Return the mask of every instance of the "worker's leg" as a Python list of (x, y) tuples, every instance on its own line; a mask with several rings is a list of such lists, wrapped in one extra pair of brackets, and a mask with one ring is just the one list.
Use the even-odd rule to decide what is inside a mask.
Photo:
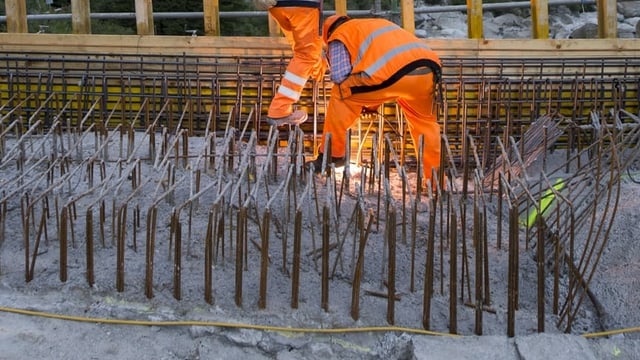
[(441, 144), (440, 127), (437, 121), (434, 104), (435, 95), (432, 74), (418, 75), (406, 76), (395, 84), (395, 89), (403, 94), (398, 97), (397, 102), (402, 109), (407, 120), (410, 133), (416, 149), (418, 148), (419, 138), (422, 134), (424, 147), (422, 152), (424, 177), (426, 180), (431, 179), (432, 175), (432, 169), (438, 170), (440, 163)]
[(318, 65), (321, 58), (322, 42), (319, 32), (319, 10), (305, 7), (273, 7), (269, 11), (288, 38), (292, 43), (293, 56), (287, 67), (279, 87), (271, 102), (267, 115), (271, 118), (281, 118), (290, 115), (293, 110), (292, 106), (299, 98), (309, 76)]
[(412, 138), (416, 147), (421, 134), (424, 140), (423, 161), (424, 179), (430, 179), (432, 175), (432, 169), (438, 169), (440, 165), (441, 144), (440, 139), (440, 129), (435, 115), (433, 76), (429, 74), (405, 76), (392, 85), (380, 90), (356, 94), (342, 100), (336, 86), (332, 90), (324, 125), (320, 150), (324, 149), (324, 139), (327, 133), (332, 133), (331, 152), (333, 157), (341, 157), (345, 155), (346, 135), (346, 130), (351, 127), (358, 118), (363, 107), (376, 108), (382, 103), (396, 101), (402, 109), (406, 117)]
[(346, 132), (359, 118), (363, 107), (375, 108), (383, 102), (377, 96), (366, 94), (358, 94), (342, 100), (339, 93), (337, 86), (333, 86), (331, 92), (331, 96), (328, 104), (323, 127), (323, 133), (320, 144), (319, 151), (323, 152), (326, 134), (331, 133), (331, 153), (332, 157), (344, 157), (346, 148)]

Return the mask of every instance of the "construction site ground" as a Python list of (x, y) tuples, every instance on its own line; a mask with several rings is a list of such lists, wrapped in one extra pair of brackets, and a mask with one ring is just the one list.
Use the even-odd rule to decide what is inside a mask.
[[(57, 262), (47, 263), (44, 253), (33, 282), (25, 283), (19, 239), (11, 239), (12, 228), (20, 226), (19, 222), (6, 224), (9, 235), (2, 246), (0, 266), (0, 359), (100, 359), (104, 358), (139, 359), (340, 359), (634, 359), (640, 358), (640, 343), (638, 334), (640, 291), (640, 243), (636, 234), (640, 217), (640, 185), (634, 182), (638, 176), (635, 167), (622, 179), (621, 196), (610, 238), (590, 287), (598, 302), (598, 307), (586, 300), (570, 334), (566, 334), (556, 328), (554, 315), (548, 314), (544, 333), (537, 333), (533, 290), (527, 289), (528, 279), (535, 278), (535, 266), (522, 266), (522, 304), (516, 315), (517, 333), (515, 337), (506, 337), (505, 287), (492, 287), (493, 307), (484, 313), (483, 335), (473, 334), (474, 314), (463, 305), (458, 315), (459, 335), (447, 334), (447, 299), (435, 294), (432, 316), (434, 332), (421, 332), (419, 324), (422, 309), (408, 292), (406, 284), (399, 284), (398, 289), (405, 296), (397, 302), (396, 327), (388, 327), (384, 320), (385, 300), (367, 296), (369, 307), (361, 306), (361, 320), (355, 321), (349, 315), (350, 287), (332, 286), (329, 312), (319, 307), (319, 288), (315, 294), (305, 293), (299, 309), (290, 308), (287, 284), (279, 291), (281, 276), (268, 279), (271, 287), (266, 309), (256, 309), (255, 289), (245, 292), (244, 308), (233, 305), (233, 295), (219, 289), (231, 289), (232, 278), (216, 278), (214, 284), (216, 302), (208, 305), (191, 286), (191, 281), (199, 285), (201, 280), (184, 278), (184, 299), (179, 301), (172, 297), (169, 283), (157, 282), (153, 299), (145, 299), (140, 274), (128, 274), (124, 293), (113, 290), (114, 264), (109, 264), (96, 272), (97, 282), (92, 288), (85, 283), (81, 263), (71, 261), (69, 281), (59, 282)], [(492, 258), (492, 278), (505, 271), (507, 258), (499, 255)], [(523, 253), (521, 262), (531, 261), (531, 253)], [(114, 256), (99, 261), (114, 262)], [(275, 265), (270, 274), (279, 274)], [(347, 279), (338, 279), (337, 283), (348, 283)], [(422, 298), (418, 289), (415, 298)], [(303, 276), (316, 273), (313, 269)]]

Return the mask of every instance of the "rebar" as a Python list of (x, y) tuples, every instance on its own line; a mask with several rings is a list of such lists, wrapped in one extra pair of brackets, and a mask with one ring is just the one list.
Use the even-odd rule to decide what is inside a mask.
[[(449, 300), (449, 332), (458, 333), (458, 304), (471, 305), (476, 312), (476, 333), (482, 333), (482, 311), (493, 311), (492, 287), (507, 287), (507, 335), (516, 334), (515, 314), (521, 302), (518, 278), (523, 269), (518, 257), (528, 254), (536, 259), (538, 292), (551, 277), (554, 297), (538, 293), (538, 331), (544, 330), (544, 305), (549, 301), (563, 329), (571, 329), (586, 299), (592, 300), (588, 290), (605, 248), (615, 213), (621, 175), (638, 156), (638, 101), (618, 87), (637, 88), (637, 71), (617, 73), (618, 58), (605, 65), (592, 59), (548, 60), (562, 71), (541, 72), (532, 59), (449, 59), (444, 79), (445, 97), (440, 113), (443, 126), (441, 165), (423, 185), (422, 140), (417, 145), (405, 140), (406, 127), (397, 107), (381, 106), (375, 116), (365, 119), (359, 132), (347, 135), (347, 164), (342, 171), (329, 162), (331, 136), (326, 137), (321, 177), (303, 170), (305, 156), (317, 150), (316, 141), (326, 99), (325, 83), (313, 83), (313, 100), (302, 97), (300, 102), (314, 107), (314, 121), (281, 132), (259, 121), (279, 76), (273, 69), (282, 59), (221, 58), (198, 60), (185, 56), (164, 62), (153, 56), (115, 61), (100, 55), (93, 60), (65, 58), (65, 65), (84, 69), (87, 61), (98, 68), (96, 75), (54, 71), (64, 63), (58, 55), (36, 57), (34, 70), (51, 71), (55, 82), (98, 81), (100, 85), (65, 88), (61, 91), (24, 94), (9, 88), (5, 105), (0, 110), (0, 244), (4, 252), (15, 247), (6, 227), (17, 221), (26, 282), (38, 276), (34, 266), (50, 266), (51, 259), (39, 252), (43, 236), (47, 247), (59, 246), (60, 281), (67, 281), (67, 263), (81, 257), (76, 240), (85, 240), (86, 280), (90, 287), (102, 281), (94, 276), (94, 256), (116, 255), (116, 291), (125, 292), (124, 258), (139, 258), (138, 249), (144, 245), (145, 263), (144, 293), (149, 298), (165, 287), (154, 282), (154, 271), (173, 267), (173, 296), (182, 300), (182, 284), (193, 275), (181, 269), (204, 269), (204, 300), (211, 305), (218, 285), (213, 282), (213, 271), (235, 272), (235, 305), (242, 308), (246, 281), (259, 281), (258, 309), (266, 309), (271, 282), (291, 277), (291, 308), (306, 306), (304, 289), (304, 267), (316, 268), (322, 309), (329, 312), (329, 290), (333, 282), (351, 281), (351, 318), (359, 320), (362, 284), (379, 283), (387, 292), (364, 289), (365, 294), (387, 298), (387, 323), (396, 323), (396, 311), (411, 301), (398, 301), (403, 290), (415, 297), (416, 286), (424, 286), (422, 327), (430, 329), (434, 285), (439, 281), (440, 295)], [(508, 232), (507, 284), (496, 283), (489, 266), (494, 247), (501, 250), (503, 230)], [(25, 82), (33, 77), (10, 64), (20, 56), (6, 53), (7, 72)], [(496, 211), (496, 243), (488, 242), (489, 215)], [(554, 169), (550, 160), (551, 151), (564, 151), (567, 159)], [(103, 95), (115, 80), (123, 84), (109, 99)], [(143, 81), (149, 91), (134, 98), (132, 89)], [(147, 73), (139, 76), (124, 72), (143, 63)], [(85, 228), (73, 228), (79, 214), (85, 214)], [(55, 220), (57, 235), (50, 240), (46, 229)], [(519, 230), (526, 230), (525, 249), (519, 249)], [(146, 226), (146, 240), (138, 245), (137, 231)], [(281, 246), (269, 247), (272, 236), (280, 237)], [(540, 167), (541, 177), (529, 174), (533, 165)], [(567, 78), (568, 69), (577, 69), (581, 76)], [(568, 286), (560, 283), (560, 274), (567, 271)], [(167, 251), (167, 256), (155, 259), (155, 251)], [(169, 229), (157, 225), (158, 218), (169, 223)], [(94, 252), (94, 240), (99, 240), (103, 249)], [(534, 214), (531, 227), (522, 218)], [(595, 213), (598, 206), (608, 206), (611, 210)], [(635, 70), (638, 59), (625, 60)], [(3, 276), (14, 271), (3, 264)], [(167, 79), (172, 76), (180, 80), (173, 86)], [(162, 90), (174, 86), (178, 95)], [(277, 262), (279, 271), (268, 269)], [(540, 205), (550, 199), (549, 208)]]

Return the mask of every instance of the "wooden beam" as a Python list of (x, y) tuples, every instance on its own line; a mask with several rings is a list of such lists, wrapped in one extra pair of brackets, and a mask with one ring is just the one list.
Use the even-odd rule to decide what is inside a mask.
[(347, 0), (335, 0), (335, 8), (336, 14), (341, 15), (347, 15)]
[(483, 32), (483, 15), (482, 0), (467, 0), (467, 14), (468, 38), (473, 39), (481, 39), (484, 37)]
[[(0, 33), (0, 52), (35, 53), (103, 54), (117, 56), (121, 54), (177, 55), (230, 56), (253, 56), (272, 55), (277, 56), (290, 55), (291, 47), (284, 37), (243, 37), (171, 36), (103, 35), (41, 34), (30, 33), (22, 34)], [(444, 57), (509, 58), (600, 58), (637, 56), (640, 51), (640, 40), (626, 39), (542, 39), (534, 40), (512, 39), (431, 39), (425, 40), (432, 49)]]
[(152, 0), (135, 0), (136, 23), (137, 27), (137, 35), (154, 35), (154, 24), (153, 15)]
[(91, 34), (90, 4), (90, 0), (75, 0), (71, 2), (71, 7), (72, 15), (71, 19), (72, 23), (72, 32), (75, 34)]
[(268, 14), (268, 23), (269, 35), (272, 37), (280, 37), (282, 34), (281, 29), (278, 23), (273, 16), (269, 13)]
[(534, 39), (549, 39), (549, 23), (548, 4), (548, 0), (531, 0), (532, 24), (532, 35)]
[(598, 36), (601, 38), (617, 38), (617, 0), (597, 0), (598, 31)]
[(205, 36), (220, 36), (219, 7), (219, 0), (203, 0), (204, 27)]
[(28, 33), (28, 28), (26, 6), (26, 1), (22, 0), (5, 0), (5, 8), (7, 19), (7, 33)]
[(404, 29), (413, 34), (415, 34), (415, 25), (414, 8), (414, 4), (413, 0), (401, 0), (400, 6), (402, 26)]

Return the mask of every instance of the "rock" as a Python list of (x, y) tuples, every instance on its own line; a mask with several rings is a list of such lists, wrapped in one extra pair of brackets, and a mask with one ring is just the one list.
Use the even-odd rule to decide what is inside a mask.
[(623, 1), (619, 0), (617, 3), (617, 9), (618, 13), (623, 15), (625, 18), (636, 17), (640, 16), (640, 1)]
[(399, 335), (393, 334), (386, 334), (379, 343), (376, 351), (381, 359), (406, 360), (415, 359), (414, 352), (414, 346), (412, 341), (412, 337), (405, 333)]
[(570, 32), (569, 38), (574, 39), (591, 39), (598, 38), (598, 28), (597, 24), (591, 23), (587, 23)]
[(634, 38), (636, 33), (636, 30), (635, 30), (633, 25), (626, 23), (619, 23), (617, 31), (617, 37), (620, 38)]
[(640, 20), (636, 23), (635, 30), (635, 36), (636, 38), (640, 38)]

